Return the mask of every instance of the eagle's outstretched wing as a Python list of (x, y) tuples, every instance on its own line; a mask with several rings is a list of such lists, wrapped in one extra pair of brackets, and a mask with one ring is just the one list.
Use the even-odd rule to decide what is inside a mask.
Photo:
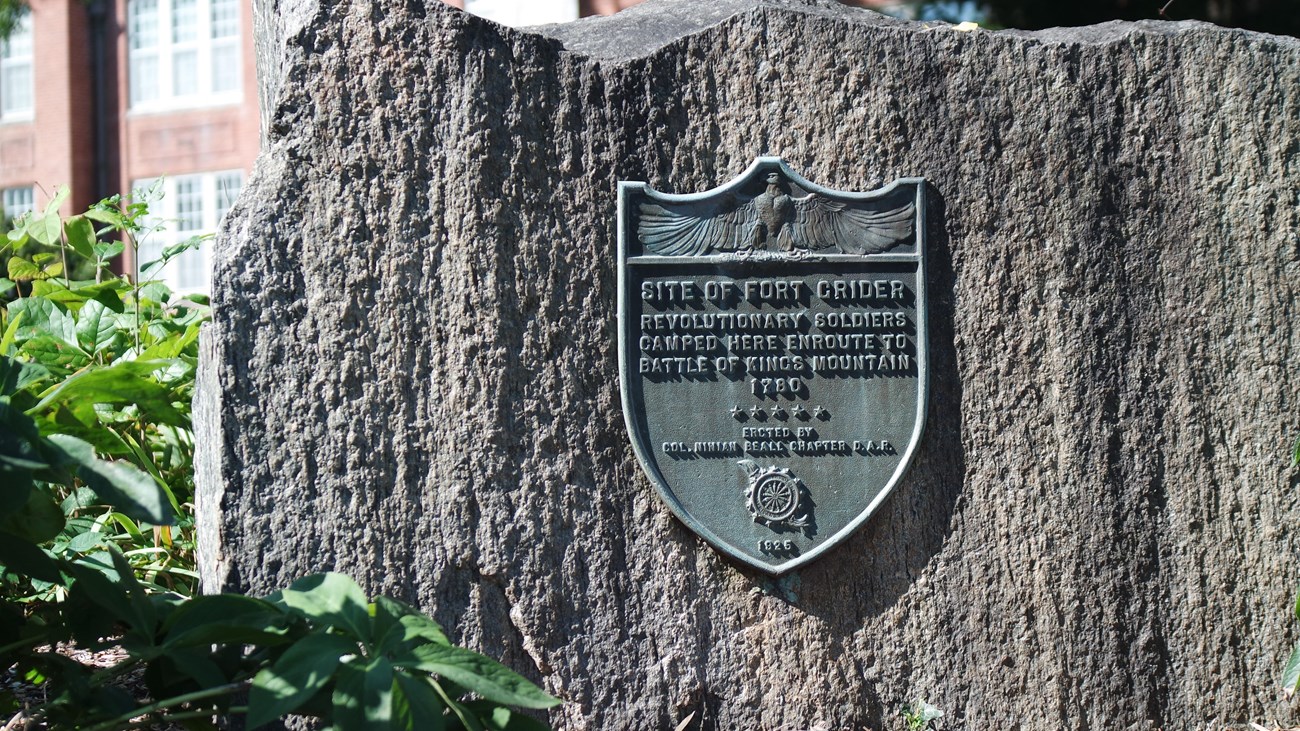
[(889, 210), (877, 212), (869, 211), (813, 193), (807, 196), (795, 199), (795, 215), (792, 224), (792, 238), (801, 245), (811, 249), (836, 248), (846, 254), (870, 254), (886, 251), (908, 239), (914, 232), (915, 203)]
[(753, 201), (732, 199), (720, 205), (641, 203), (637, 233), (647, 253), (671, 256), (692, 256), (705, 254), (711, 251), (734, 251), (744, 246), (757, 214)]

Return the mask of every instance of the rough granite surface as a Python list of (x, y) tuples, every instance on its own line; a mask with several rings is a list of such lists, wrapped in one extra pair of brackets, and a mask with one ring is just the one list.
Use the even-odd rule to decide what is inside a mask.
[[(1300, 41), (1191, 23), (1137, 23), (1041, 32), (959, 32), (944, 23), (906, 23), (825, 2), (657, 0), (610, 18), (516, 32), (428, 0), (256, 0), (265, 150), (218, 242), (213, 323), (205, 338), (199, 400), (201, 559), (205, 588), (266, 593), (303, 574), (332, 568), (427, 609), (461, 641), (499, 658), (568, 701), (548, 719), (560, 729), (670, 729), (693, 712), (690, 729), (895, 729), (900, 702), (919, 696), (946, 710), (946, 729), (1195, 729), (1298, 716), (1275, 682), (1296, 633), (1290, 607), (1299, 575), (1300, 478), (1286, 460), (1300, 423)], [(909, 475), (864, 530), (823, 559), (779, 583), (726, 561), (670, 516), (636, 465), (620, 411), (616, 348), (615, 183), (646, 179), (661, 191), (698, 192), (731, 179), (760, 154), (782, 155), (809, 179), (837, 189), (866, 190), (906, 175), (930, 180), (932, 399), (924, 442)]]

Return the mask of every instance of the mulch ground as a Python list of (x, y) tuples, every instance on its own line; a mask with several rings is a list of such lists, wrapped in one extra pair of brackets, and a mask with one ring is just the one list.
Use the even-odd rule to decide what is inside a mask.
[[(10, 671), (1, 679), (6, 692), (11, 693), (24, 710), (9, 719), (0, 719), (5, 722), (0, 731), (44, 731), (50, 728), (43, 722), (31, 722), (26, 711), (40, 706), (48, 700), (44, 686), (32, 684)], [(69, 645), (61, 644), (55, 647), (56, 651), (90, 668), (103, 669), (111, 668), (127, 658), (127, 653), (117, 647), (101, 651), (92, 652)], [(144, 702), (149, 697), (143, 681), (143, 666), (115, 680), (111, 685), (125, 691)], [(181, 727), (169, 724), (155, 724), (146, 728), (156, 731), (182, 731)]]

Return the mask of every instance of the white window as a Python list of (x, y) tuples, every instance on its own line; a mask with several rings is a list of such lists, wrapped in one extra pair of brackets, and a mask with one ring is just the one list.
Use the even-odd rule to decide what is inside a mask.
[(240, 0), (129, 0), (127, 26), (129, 53), (130, 99), (132, 111), (151, 111), (239, 102), (242, 68), (240, 49)]
[[(162, 197), (151, 205), (148, 226), (152, 231), (142, 240), (138, 258), (139, 266), (160, 258), (167, 247), (198, 235), (215, 232), (222, 219), (231, 207), (242, 186), (243, 171), (225, 171), (164, 178), (161, 188)], [(207, 292), (211, 262), (211, 241), (207, 240), (199, 249), (184, 251), (153, 277), (160, 279), (177, 293)], [(137, 190), (147, 189), (155, 180), (138, 180), (132, 187)]]
[(23, 10), (9, 38), (0, 44), (0, 121), (28, 120), (32, 118), (34, 97), (33, 90), (33, 50), (31, 16), (30, 11)]
[(529, 0), (525, 2), (518, 0), (465, 0), (466, 11), (504, 25), (515, 27), (547, 24), (573, 21), (578, 18), (578, 0)]
[(31, 186), (17, 187), (4, 189), (0, 195), (0, 203), (3, 209), (2, 213), (7, 222), (11, 222), (32, 211), (34, 207), (34, 192)]

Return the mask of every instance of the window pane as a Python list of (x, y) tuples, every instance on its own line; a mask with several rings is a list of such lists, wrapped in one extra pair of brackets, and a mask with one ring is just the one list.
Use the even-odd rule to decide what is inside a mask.
[(24, 11), (17, 21), (11, 35), (0, 47), (0, 56), (6, 59), (15, 58), (27, 59), (32, 55), (32, 32), (30, 11)]
[(200, 176), (190, 176), (175, 179), (176, 232), (197, 232), (203, 227), (203, 203), (202, 180)]
[(6, 218), (14, 220), (33, 210), (34, 202), (33, 187), (21, 187), (19, 188), (11, 188), (3, 190), (3, 213)]
[(128, 30), (130, 49), (152, 48), (158, 45), (158, 9), (157, 0), (130, 0), (128, 8)]
[[(176, 289), (184, 290), (205, 289), (208, 285), (204, 253), (201, 247), (200, 249), (187, 251), (179, 255), (174, 261), (177, 268)], [(205, 247), (210, 243), (205, 241), (202, 246)]]
[(33, 106), (32, 81), (32, 67), (30, 62), (17, 63), (13, 62), (6, 62), (0, 75), (0, 114), (9, 115), (31, 111)]
[(199, 80), (198, 71), (198, 52), (193, 50), (175, 52), (172, 57), (173, 61), (173, 94), (177, 96), (187, 96), (199, 93), (198, 84)]
[(192, 42), (199, 39), (199, 17), (197, 0), (174, 0), (172, 7), (172, 43)]
[(131, 54), (130, 65), (131, 104), (154, 100), (159, 97), (158, 61), (156, 54), (135, 52)]
[(211, 0), (211, 37), (215, 39), (239, 37), (239, 28), (238, 5), (237, 0)]
[(225, 41), (220, 45), (214, 45), (212, 52), (212, 92), (218, 92), (237, 91), (240, 87), (240, 69), (239, 46)]

